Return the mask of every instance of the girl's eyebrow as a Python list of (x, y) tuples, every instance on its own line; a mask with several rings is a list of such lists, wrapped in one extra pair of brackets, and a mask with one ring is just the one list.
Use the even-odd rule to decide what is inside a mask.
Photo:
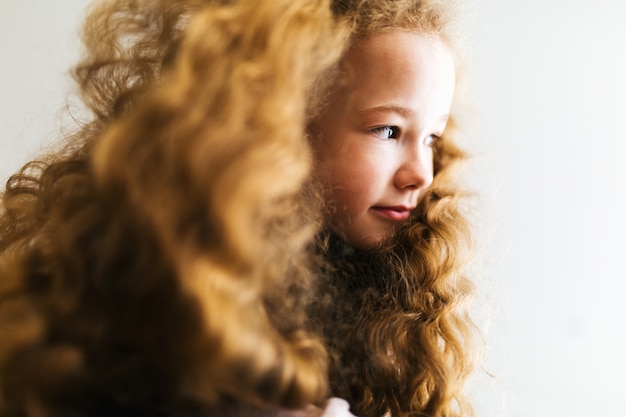
[[(359, 114), (376, 112), (379, 113), (395, 113), (405, 118), (411, 118), (415, 116), (416, 112), (409, 108), (403, 106), (395, 105), (384, 105), (380, 106), (376, 106), (376, 107), (359, 110), (358, 111)], [(447, 123), (450, 114), (445, 113), (437, 120), (443, 123)]]
[(364, 109), (357, 111), (360, 113), (369, 113), (373, 112), (386, 113), (392, 112), (398, 114), (404, 118), (408, 118), (414, 115), (415, 113), (414, 111), (408, 108), (402, 106), (394, 105), (381, 105), (383, 106), (378, 106), (371, 108)]

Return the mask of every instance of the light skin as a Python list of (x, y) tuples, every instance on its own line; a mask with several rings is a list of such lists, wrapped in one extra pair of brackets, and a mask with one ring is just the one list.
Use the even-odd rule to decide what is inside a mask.
[(454, 61), (448, 48), (436, 35), (407, 32), (388, 32), (371, 35), (358, 41), (350, 50), (344, 59), (345, 77), (332, 93), (326, 106), (312, 124), (312, 145), (316, 161), (315, 175), (322, 183), (331, 211), (327, 220), (331, 228), (353, 246), (366, 249), (375, 247), (393, 234), (398, 225), (406, 221), (433, 179), (433, 145), (445, 129), (453, 97), (455, 85)]

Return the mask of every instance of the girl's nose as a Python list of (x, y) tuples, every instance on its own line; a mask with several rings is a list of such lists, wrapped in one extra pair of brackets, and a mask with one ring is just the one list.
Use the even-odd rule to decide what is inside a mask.
[(425, 149), (423, 148), (418, 150), (412, 150), (405, 154), (401, 164), (396, 172), (394, 179), (395, 186), (401, 189), (410, 189), (414, 190), (428, 187), (433, 182), (433, 158), (431, 148)]

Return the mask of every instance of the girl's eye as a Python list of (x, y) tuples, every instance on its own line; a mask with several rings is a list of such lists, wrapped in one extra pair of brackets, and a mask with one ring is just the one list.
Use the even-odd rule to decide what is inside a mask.
[(399, 128), (396, 126), (382, 126), (372, 129), (371, 132), (373, 133), (377, 136), (383, 139), (397, 139), (399, 136)]
[(424, 143), (426, 146), (430, 146), (432, 147), (440, 138), (439, 136), (435, 135), (429, 135), (426, 139), (425, 137)]

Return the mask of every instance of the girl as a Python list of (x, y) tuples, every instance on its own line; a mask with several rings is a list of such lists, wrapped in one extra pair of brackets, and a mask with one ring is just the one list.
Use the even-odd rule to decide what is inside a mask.
[(455, 81), (454, 39), (449, 35), (447, 5), (431, 1), (372, 1), (277, 0), (267, 1), (167, 0), (113, 0), (94, 6), (85, 25), (86, 54), (74, 73), (92, 116), (59, 152), (28, 164), (6, 183), (0, 223), (0, 415), (169, 416), (275, 414), (286, 408), (317, 412), (306, 404), (321, 404), (330, 396), (344, 397), (361, 416), (406, 415), (452, 416), (471, 413), (461, 388), (472, 367), (472, 326), (462, 306), (472, 289), (463, 272), (468, 231), (459, 209), (451, 169), (463, 155), (453, 144), (450, 110)]
[(325, 232), (319, 244), (328, 263), (320, 266), (323, 289), (310, 314), (318, 319), (331, 357), (330, 382), (333, 393), (349, 401), (356, 415), (412, 414), (434, 416), (468, 415), (471, 408), (461, 389), (474, 364), (474, 327), (464, 306), (473, 287), (462, 272), (469, 253), (470, 232), (459, 207), (460, 190), (455, 184), (452, 170), (465, 155), (453, 143), (454, 119), (451, 109), (457, 71), (450, 5), (444, 2), (418, 1), (335, 1), (333, 10), (352, 24), (349, 48), (339, 63), (340, 70), (326, 98), (310, 124), (311, 143), (316, 159), (315, 177), (322, 185), (325, 204)]

